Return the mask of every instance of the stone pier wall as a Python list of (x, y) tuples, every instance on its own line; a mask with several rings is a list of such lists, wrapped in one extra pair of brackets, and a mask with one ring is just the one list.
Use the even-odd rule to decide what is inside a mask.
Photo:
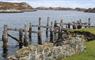
[(23, 48), (17, 51), (16, 50), (16, 54), (8, 57), (8, 60), (55, 60), (61, 57), (62, 58), (63, 58), (76, 54), (78, 54), (84, 51), (85, 47), (85, 38), (84, 40), (83, 36), (78, 35), (74, 37), (71, 37), (67, 40), (64, 41), (62, 46), (54, 46), (54, 44), (52, 43), (45, 43), (42, 45), (31, 45), (27, 47), (23, 47)]

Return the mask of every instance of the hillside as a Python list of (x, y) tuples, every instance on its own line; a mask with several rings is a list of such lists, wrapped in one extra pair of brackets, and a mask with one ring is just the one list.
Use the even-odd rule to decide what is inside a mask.
[(15, 10), (28, 11), (32, 9), (32, 7), (31, 6), (24, 2), (20, 3), (16, 3), (8, 2), (0, 2), (0, 10)]
[(86, 10), (85, 11), (85, 12), (94, 13), (95, 13), (95, 8), (90, 8)]

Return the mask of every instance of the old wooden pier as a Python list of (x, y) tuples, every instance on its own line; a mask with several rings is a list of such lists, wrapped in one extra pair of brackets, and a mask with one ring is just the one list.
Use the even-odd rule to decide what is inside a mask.
[[(42, 38), (42, 34), (43, 30), (42, 32), (41, 28), (45, 28), (46, 30), (46, 38), (48, 38), (50, 36), (49, 42), (54, 43), (56, 40), (61, 39), (62, 39), (63, 30), (64, 31), (65, 31), (69, 29), (81, 29), (83, 27), (90, 27), (91, 23), (90, 25), (90, 18), (88, 18), (88, 23), (82, 23), (81, 20), (77, 21), (78, 22), (67, 23), (63, 23), (63, 20), (60, 21), (60, 23), (57, 23), (55, 20), (54, 24), (52, 21), (51, 23), (50, 20), (49, 16), (47, 19), (47, 23), (46, 26), (41, 25), (41, 17), (39, 17), (39, 23), (38, 21), (39, 25), (32, 25), (32, 23), (29, 23), (29, 28), (27, 28), (27, 25), (24, 25), (24, 28), (11, 28), (7, 26), (9, 25), (4, 25), (4, 28), (2, 36), (3, 46), (3, 54), (7, 55), (8, 49), (8, 37), (10, 37), (19, 43), (19, 48), (22, 48), (23, 46), (27, 46), (32, 43), (32, 33), (36, 33), (38, 36), (37, 35), (38, 39), (38, 44), (42, 45), (42, 40), (43, 42)], [(19, 38), (17, 38), (13, 36), (10, 34), (9, 35), (9, 31), (15, 31), (19, 32), (18, 36), (19, 34)], [(33, 31), (33, 27), (37, 27), (38, 29), (38, 31)], [(49, 21), (50, 23), (50, 24), (49, 26)]]

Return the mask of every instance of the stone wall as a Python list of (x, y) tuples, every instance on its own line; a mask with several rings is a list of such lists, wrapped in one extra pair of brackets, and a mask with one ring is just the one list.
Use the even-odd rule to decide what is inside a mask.
[(12, 56), (10, 56), (9, 55), (8, 60), (55, 60), (61, 57), (64, 58), (68, 56), (75, 55), (73, 54), (78, 54), (84, 51), (85, 47), (85, 41), (83, 37), (83, 36), (78, 35), (76, 36), (69, 37), (69, 39), (68, 40), (64, 40), (63, 43), (63, 45), (61, 46), (54, 46), (54, 44), (52, 43), (45, 43), (42, 45), (31, 45), (27, 47), (23, 47), (23, 48), (17, 51), (16, 50), (16, 54)]

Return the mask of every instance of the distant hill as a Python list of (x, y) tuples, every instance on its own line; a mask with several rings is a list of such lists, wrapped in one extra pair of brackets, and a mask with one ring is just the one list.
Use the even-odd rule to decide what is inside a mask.
[(83, 8), (76, 8), (64, 7), (38, 7), (34, 9), (41, 10), (72, 10), (75, 11), (73, 10), (78, 11), (85, 11), (87, 9)]
[(94, 13), (95, 13), (95, 8), (90, 8), (86, 10), (85, 11), (85, 12)]
[(38, 7), (34, 9), (41, 10), (75, 10), (73, 8), (69, 8), (59, 7)]
[(32, 7), (26, 3), (25, 2), (19, 3), (6, 2), (0, 2), (0, 10), (16, 10), (27, 11), (32, 10)]

